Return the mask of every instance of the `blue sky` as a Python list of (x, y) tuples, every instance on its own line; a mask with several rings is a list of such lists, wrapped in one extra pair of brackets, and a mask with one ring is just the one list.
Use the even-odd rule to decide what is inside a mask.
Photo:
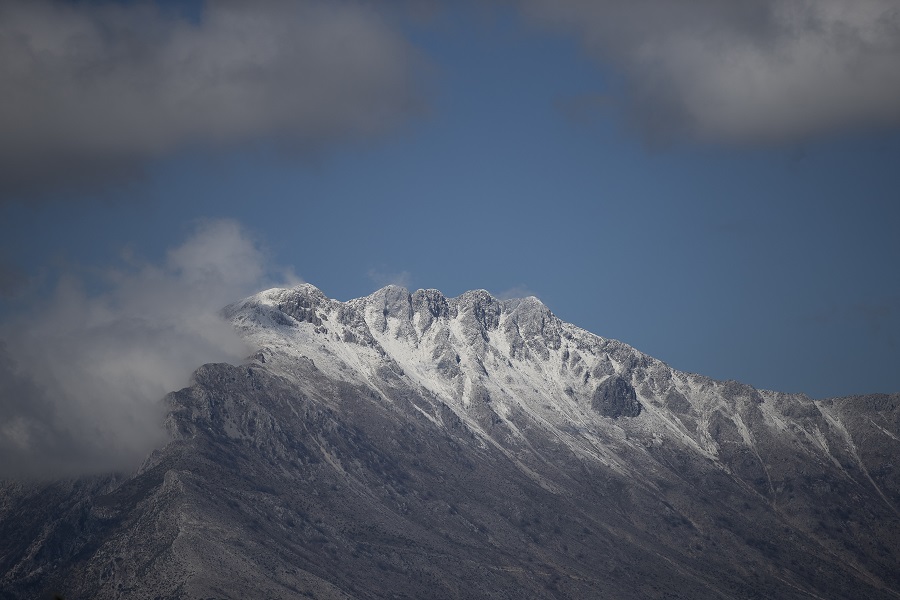
[[(211, 310), (263, 286), (306, 280), (339, 300), (362, 296), (387, 283), (438, 289), (451, 296), (480, 287), (502, 296), (536, 294), (560, 317), (602, 336), (619, 339), (682, 370), (818, 397), (900, 390), (900, 235), (900, 17), (892, 0), (853, 3), (755, 0), (730, 8), (702, 0), (686, 0), (676, 12), (662, 0), (588, 2), (536, 0), (489, 3), (325, 3), (306, 0), (294, 4), (182, 3), (8, 2), (0, 10), (0, 100), (0, 159), (0, 303), (6, 360), (33, 385), (58, 388), (111, 357), (131, 356), (135, 345), (177, 356), (183, 365), (133, 366), (135, 380), (157, 379), (175, 388), (191, 369), (208, 360), (237, 359), (221, 349), (231, 343), (204, 330), (172, 340), (159, 332), (189, 330)], [(117, 335), (143, 318), (164, 324), (145, 335)], [(43, 371), (42, 357), (63, 363), (79, 352), (98, 359)], [(27, 385), (9, 376), (0, 391), (9, 395)]]

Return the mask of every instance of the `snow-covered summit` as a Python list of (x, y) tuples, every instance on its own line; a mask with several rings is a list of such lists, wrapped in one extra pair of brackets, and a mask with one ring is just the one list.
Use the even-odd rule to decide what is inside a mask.
[[(366, 364), (360, 377), (378, 366), (374, 363), (384, 359), (429, 376), (422, 383), (437, 393), (452, 383), (451, 399), (467, 404), (467, 395), (459, 391), (467, 381), (509, 378), (508, 370), (546, 382), (549, 378), (576, 388), (589, 388), (609, 376), (629, 372), (636, 364), (660, 364), (625, 344), (599, 337), (560, 320), (536, 297), (499, 300), (485, 290), (472, 290), (452, 299), (433, 289), (408, 290), (398, 286), (387, 286), (365, 297), (342, 302), (327, 298), (315, 285), (303, 284), (292, 288), (267, 290), (226, 308), (226, 314), (247, 340), (260, 348), (274, 345), (287, 355), (300, 354), (321, 363), (321, 369), (345, 367), (350, 353)], [(452, 369), (443, 364), (441, 359), (451, 357), (459, 369)]]
[(602, 338), (561, 320), (536, 298), (500, 300), (480, 289), (450, 299), (438, 291), (389, 286), (362, 298), (339, 303), (306, 283), (295, 288), (266, 290), (226, 308), (224, 313), (254, 351), (242, 365), (210, 364), (197, 368), (191, 385), (166, 397), (172, 442), (152, 453), (134, 476), (68, 482), (46, 489), (0, 485), (0, 555), (13, 557), (0, 585), (16, 598), (34, 598), (35, 581), (62, 582), (78, 597), (120, 598), (124, 588), (141, 597), (207, 597), (227, 588), (233, 597), (306, 595), (331, 598), (408, 592), (419, 597), (459, 598), (472, 589), (537, 598), (652, 597), (675, 588), (692, 598), (772, 596), (896, 598), (900, 580), (896, 575), (900, 479), (894, 466), (900, 453), (900, 396), (863, 396), (821, 401), (678, 372), (618, 341)]
[(536, 297), (500, 300), (484, 290), (473, 290), (453, 298), (433, 289), (410, 291), (400, 286), (387, 286), (365, 297), (343, 302), (331, 299), (311, 284), (267, 290), (225, 308), (226, 316), (269, 369), (291, 379), (298, 377), (297, 361), (308, 360), (329, 377), (369, 387), (384, 399), (394, 397), (386, 391), (405, 385), (432, 399), (433, 406), (421, 408), (430, 419), (440, 420), (441, 406), (448, 407), (475, 431), (489, 438), (500, 425), (510, 440), (525, 437), (520, 429), (526, 423), (550, 430), (562, 443), (581, 454), (606, 455), (609, 439), (625, 439), (630, 431), (641, 430), (652, 438), (675, 440), (713, 458), (718, 446), (698, 423), (720, 408), (735, 422), (741, 419), (735, 404), (762, 402), (760, 394), (748, 385), (729, 395), (725, 384), (695, 375), (679, 372), (619, 341), (603, 338), (559, 319)]
[(343, 302), (331, 299), (315, 286), (304, 284), (291, 288), (266, 290), (226, 308), (224, 314), (254, 351), (255, 359), (270, 371), (302, 385), (310, 364), (327, 378), (367, 389), (372, 399), (391, 405), (414, 397), (413, 408), (440, 427), (450, 413), (483, 441), (505, 452), (513, 461), (537, 436), (588, 460), (595, 460), (629, 477), (644, 477), (655, 447), (676, 448), (718, 465), (738, 450), (756, 458), (761, 482), (767, 481), (764, 446), (778, 443), (830, 461), (841, 452), (855, 457), (855, 445), (841, 437), (841, 417), (830, 401), (814, 401), (805, 396), (764, 391), (733, 381), (719, 381), (674, 369), (620, 341), (604, 338), (559, 319), (536, 297), (500, 300), (484, 290), (474, 290), (451, 298), (434, 289), (410, 291), (400, 286), (387, 286), (367, 296)]

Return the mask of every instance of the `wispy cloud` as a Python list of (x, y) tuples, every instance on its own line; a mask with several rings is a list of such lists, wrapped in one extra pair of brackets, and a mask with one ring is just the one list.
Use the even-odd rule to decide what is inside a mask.
[(686, 0), (675, 3), (665, 0), (520, 0), (519, 4), (527, 15), (541, 24), (577, 33), (590, 54), (623, 74), (628, 94), (619, 104), (650, 139), (661, 140), (683, 137), (716, 142), (758, 143), (795, 141), (850, 128), (900, 125), (900, 13), (894, 0), (744, 0), (735, 3), (716, 0)]
[(313, 0), (244, 2), (226, 0), (204, 3), (197, 23), (154, 3), (66, 2), (59, 0), (11, 0), (0, 3), (0, 199), (31, 198), (48, 191), (107, 182), (134, 174), (147, 161), (187, 146), (220, 148), (270, 139), (303, 152), (315, 151), (335, 141), (380, 134), (419, 109), (421, 102), (415, 83), (418, 58), (412, 47), (368, 3)]
[(150, 449), (164, 441), (161, 397), (187, 384), (192, 371), (205, 362), (241, 360), (248, 351), (229, 325), (216, 315), (223, 306), (270, 284), (264, 251), (235, 221), (219, 220), (201, 223), (185, 242), (169, 251), (163, 264), (144, 263), (133, 259), (126, 265), (103, 269), (101, 288), (77, 272), (63, 276), (49, 299), (36, 299), (31, 310), (0, 326), (0, 475), (71, 475), (135, 467)]
[(525, 285), (520, 284), (495, 294), (495, 297), (502, 300), (525, 298), (531, 296), (536, 296), (538, 295)]
[(407, 271), (392, 272), (373, 268), (367, 272), (367, 276), (373, 284), (380, 288), (389, 285), (395, 285), (409, 289), (412, 285), (413, 279), (411, 273)]

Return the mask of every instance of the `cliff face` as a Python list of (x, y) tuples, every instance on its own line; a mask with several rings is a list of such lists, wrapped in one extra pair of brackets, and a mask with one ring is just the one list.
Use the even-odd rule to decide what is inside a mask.
[(311, 285), (286, 290), (270, 290), (226, 308), (225, 314), (255, 350), (247, 365), (205, 365), (196, 372), (191, 386), (168, 396), (170, 441), (132, 475), (43, 484), (4, 484), (0, 492), (0, 598), (29, 598), (53, 590), (69, 598), (479, 598), (900, 598), (900, 472), (900, 396), (865, 396), (819, 401), (679, 372), (617, 341), (601, 338), (559, 320), (535, 298), (500, 302), (481, 290), (446, 299), (440, 292), (389, 287), (346, 304), (329, 299)]

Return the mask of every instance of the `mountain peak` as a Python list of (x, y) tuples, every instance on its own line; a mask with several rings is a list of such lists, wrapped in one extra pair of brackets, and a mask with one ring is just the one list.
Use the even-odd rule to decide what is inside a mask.
[(313, 285), (263, 291), (222, 311), (255, 353), (242, 365), (212, 364), (199, 367), (190, 386), (166, 397), (172, 442), (152, 453), (135, 475), (39, 486), (0, 484), (0, 554), (5, 566), (0, 585), (10, 599), (34, 598), (49, 584), (75, 598), (186, 597), (446, 598), (519, 596), (539, 599), (612, 597), (627, 600), (665, 596), (694, 599), (828, 597), (896, 600), (900, 591), (898, 555), (900, 481), (892, 467), (900, 453), (900, 396), (869, 396), (815, 402), (801, 395), (781, 394), (677, 371), (623, 343), (599, 337), (559, 319), (535, 297), (501, 300), (480, 289), (450, 299), (437, 290), (390, 286), (345, 303), (328, 298)]
[[(516, 410), (544, 413), (547, 421), (561, 426), (569, 420), (595, 419), (599, 411), (592, 410), (590, 400), (604, 379), (617, 374), (623, 378), (630, 394), (629, 409), (614, 414), (637, 417), (641, 398), (630, 388), (645, 374), (633, 372), (632, 366), (642, 364), (642, 355), (626, 345), (596, 336), (560, 320), (535, 296), (501, 301), (483, 289), (470, 290), (452, 299), (435, 289), (420, 289), (411, 293), (401, 286), (386, 286), (367, 296), (344, 302), (328, 299), (316, 288), (307, 284), (286, 290), (270, 290), (232, 306), (226, 313), (248, 342), (260, 348), (268, 366), (290, 376), (298, 359), (305, 358), (330, 375), (368, 384), (386, 377), (389, 382), (396, 376), (465, 413), (468, 407), (489, 397), (494, 402), (491, 412), (503, 421)], [(673, 385), (671, 379), (657, 378), (660, 385)]]
[[(731, 528), (736, 535), (720, 539), (747, 540), (751, 550), (740, 560), (779, 557), (774, 549), (791, 540), (762, 545), (761, 538), (777, 540), (791, 511), (798, 510), (797, 498), (804, 494), (812, 512), (789, 525), (809, 537), (825, 530), (806, 531), (807, 523), (823, 523), (818, 502), (831, 489), (851, 487), (868, 498), (871, 514), (894, 517), (898, 507), (878, 486), (897, 490), (882, 468), (891, 452), (862, 454), (855, 445), (851, 427), (896, 448), (886, 421), (864, 421), (872, 407), (812, 401), (804, 396), (756, 390), (752, 386), (680, 372), (622, 342), (603, 338), (559, 319), (536, 296), (501, 300), (484, 290), (471, 290), (451, 299), (435, 289), (409, 290), (389, 285), (368, 296), (344, 303), (322, 298), (311, 308), (266, 300), (287, 325), (246, 303), (231, 318), (249, 343), (262, 349), (266, 369), (301, 387), (311, 380), (340, 381), (364, 398), (355, 407), (384, 406), (392, 415), (409, 413), (447, 435), (461, 435), (479, 453), (498, 451), (504, 459), (490, 466), (508, 465), (550, 497), (565, 498), (584, 481), (582, 469), (598, 469), (596, 488), (583, 506), (609, 501), (623, 520), (609, 529), (656, 519), (660, 524), (646, 534), (665, 537), (672, 530), (673, 539), (692, 538), (692, 558), (720, 527)], [(869, 455), (873, 458), (872, 487), (856, 475)], [(739, 509), (725, 508), (721, 519), (708, 518), (734, 497), (743, 499)], [(697, 573), (721, 558), (717, 550), (706, 553)], [(634, 500), (644, 493), (664, 495), (664, 502)], [(872, 405), (895, 414), (899, 403), (879, 402)], [(743, 523), (734, 520), (752, 505), (756, 507)], [(694, 497), (700, 490), (707, 499), (699, 510)], [(572, 478), (561, 473), (576, 463)], [(890, 577), (891, 570), (879, 568), (879, 576)], [(869, 554), (869, 565), (882, 560)], [(529, 516), (529, 528), (540, 522)], [(813, 492), (802, 491), (811, 480)], [(869, 530), (879, 536), (880, 526)], [(302, 297), (320, 296), (308, 291)]]
[(408, 296), (410, 292), (406, 287), (394, 284), (388, 284), (366, 296), (366, 298), (372, 298), (386, 296)]

